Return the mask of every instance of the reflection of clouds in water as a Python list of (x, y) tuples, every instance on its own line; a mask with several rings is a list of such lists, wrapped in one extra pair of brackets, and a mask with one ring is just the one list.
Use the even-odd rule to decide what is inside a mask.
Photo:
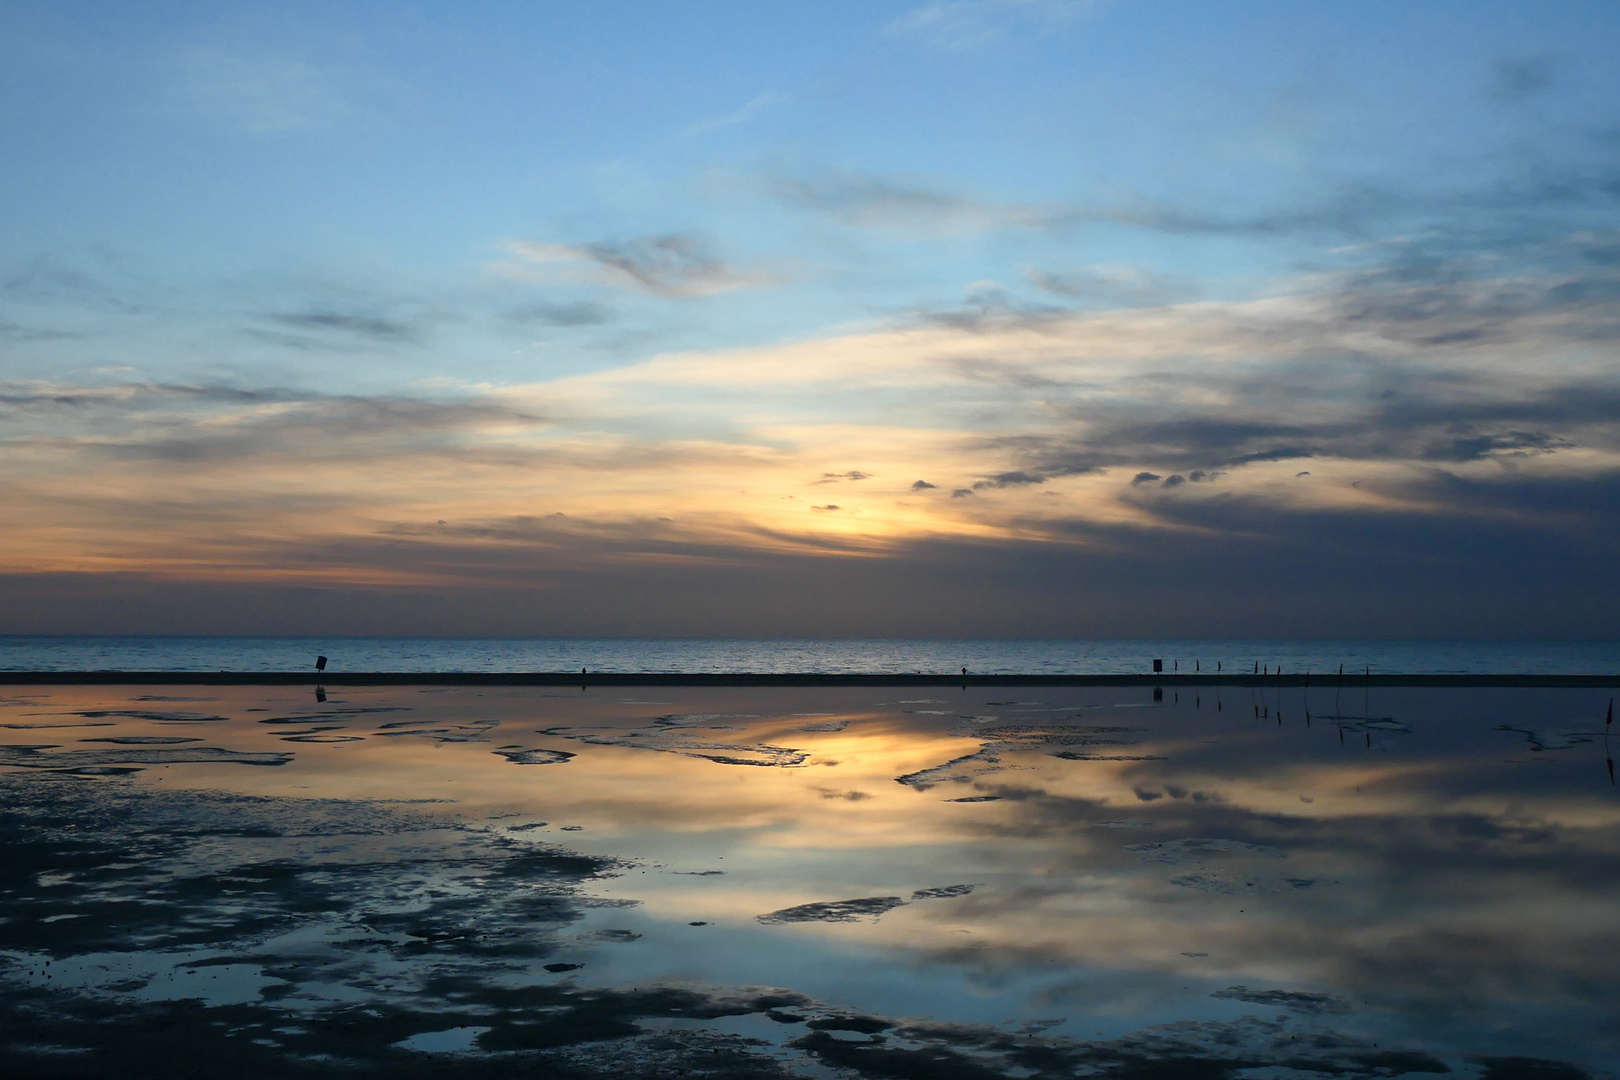
[(967, 780), (974, 776), (996, 771), (996, 769), (979, 767), (963, 770), (971, 763), (983, 762), (992, 765), (999, 763), (999, 759), (992, 750), (986, 748), (951, 760), (937, 766), (896, 777), (895, 782), (922, 790), (927, 790), (936, 784), (958, 780)]
[(758, 916), (758, 921), (765, 924), (805, 922), (853, 922), (862, 917), (876, 917), (907, 903), (901, 896), (883, 896), (836, 901), (814, 902), (790, 907)]
[(1082, 1041), (981, 1025), (922, 1021), (889, 1025), (883, 1039), (841, 1040), (815, 1031), (795, 1043), (827, 1064), (854, 1070), (862, 1077), (958, 1077), (980, 1079), (1036, 1075), (1042, 1077), (1113, 1077), (1120, 1076), (1219, 1077), (1250, 1069), (1276, 1067), (1305, 1073), (1356, 1078), (1385, 1077), (1409, 1072), (1440, 1073), (1452, 1071), (1445, 1062), (1428, 1053), (1382, 1049), (1376, 1041), (1318, 1028), (1303, 1039), (1289, 1024), (1250, 1018), (1229, 1022), (1186, 1022), (1162, 1025), (1122, 1038)]
[(128, 771), (151, 765), (208, 763), (229, 763), (260, 766), (282, 766), (292, 760), (293, 754), (244, 752), (214, 747), (192, 747), (165, 749), (57, 750), (49, 744), (17, 745), (0, 746), (0, 765), (65, 773), (93, 771), (111, 768)]
[[(354, 800), (171, 802), (141, 837), (174, 844), (183, 829), (225, 817), (235, 832), (192, 830), (213, 861), (186, 871), (204, 899), (170, 911), (161, 885), (144, 915), (183, 928), (232, 908), (310, 928), (312, 936), (216, 950), (215, 966), (142, 970), (152, 994), (234, 987), (247, 1012), (230, 1025), (302, 1053), (324, 1052), (313, 1039), (284, 1033), (299, 995), (265, 1001), (257, 987), (327, 983), (359, 995), (376, 1014), (353, 1019), (376, 1051), (423, 1034), (476, 1026), (473, 1054), (497, 1046), (588, 1069), (651, 1073), (697, 1048), (751, 1076), (760, 1052), (741, 1037), (766, 1039), (776, 1060), (864, 1070), (871, 1077), (960, 1067), (998, 1078), (1039, 1057), (1050, 1075), (1114, 1075), (1179, 1055), (1214, 1074), (1300, 1061), (1300, 1042), (1330, 1075), (1371, 1076), (1425, 1049), (1465, 1076), (1469, 1053), (1606, 1060), (1605, 1004), (1618, 988), (1605, 962), (1620, 934), (1616, 822), (1567, 772), (1500, 768), (1492, 725), (1526, 714), (1490, 695), (1405, 692), (1377, 705), (1413, 727), (1394, 759), (1370, 763), (1322, 723), (1313, 731), (1165, 707), (1138, 737), (1089, 690), (1042, 693), (1089, 723), (972, 724), (990, 703), (970, 693), (941, 718), (852, 705), (853, 694), (808, 690), (685, 690), (656, 717), (626, 718), (624, 702), (548, 699), (521, 691), (445, 693), (406, 720), (308, 712), (265, 727), (235, 720), (210, 726), (208, 741), (252, 753), (295, 731), (427, 734), (334, 746), (306, 743), (282, 769), (173, 768), (251, 792), (328, 779), (394, 794), (482, 799), (478, 832), (444, 819), (395, 837), (377, 823), (393, 810)], [(811, 774), (724, 767), (703, 754), (762, 760), (812, 712), (861, 722), (804, 741), (840, 764)], [(93, 882), (65, 864), (24, 885), (64, 916), (63, 897), (108, 898), (168, 855)], [(981, 778), (954, 800), (920, 797), (893, 778), (954, 764), (948, 775), (999, 766), (1022, 769)], [(1166, 760), (1060, 762), (1068, 740), (1139, 738)], [(11, 927), (89, 955), (90, 917)], [(431, 961), (444, 977), (412, 1001), (380, 971), (392, 963), (417, 972)], [(151, 787), (61, 779), (48, 787), (92, 801)], [(547, 820), (585, 825), (567, 838), (601, 854), (530, 843)], [(978, 1023), (990, 1010), (1022, 1020), (1068, 1015), (1072, 1022), (1025, 1032)], [(324, 804), (355, 836), (327, 836), (324, 824), (282, 825), (292, 804), (308, 819)], [(162, 721), (121, 717), (113, 739), (168, 738)], [(89, 1026), (79, 1005), (55, 1000), (54, 1038)], [(533, 746), (536, 720), (576, 735), (568, 752)], [(182, 750), (198, 744), (95, 743), (97, 750)], [(875, 973), (836, 1008), (827, 1004), (854, 971)], [(724, 725), (730, 750), (706, 750), (704, 725)], [(157, 999), (129, 1006), (130, 1023), (154, 1021)], [(223, 1037), (176, 1022), (175, 1030), (212, 1047)], [(507, 758), (554, 764), (569, 753), (567, 769), (512, 768)], [(754, 984), (790, 986), (768, 1008)], [(589, 1052), (572, 1039), (586, 1029), (605, 1033)], [(104, 858), (132, 862), (122, 833)], [(1352, 1011), (1311, 1010), (1317, 994)], [(476, 731), (482, 747), (439, 737)], [(987, 882), (969, 895), (948, 882)], [(707, 985), (674, 987), (672, 972)]]
[(521, 765), (548, 764), (558, 764), (566, 762), (575, 757), (575, 754), (563, 751), (543, 749), (526, 749), (510, 747), (508, 748), (496, 748), (495, 753), (505, 758), (511, 763)]
[(763, 924), (775, 924), (813, 922), (832, 923), (856, 922), (863, 917), (875, 918), (889, 911), (920, 901), (957, 898), (971, 894), (979, 886), (972, 884), (958, 884), (913, 890), (909, 900), (898, 896), (873, 897), (838, 901), (815, 902), (794, 906), (758, 916), (757, 921)]
[(1592, 742), (1595, 736), (1594, 732), (1556, 728), (1539, 728), (1509, 725), (1499, 725), (1493, 730), (1520, 734), (1524, 736), (1532, 752), (1569, 749), (1579, 744)]
[(1278, 1007), (1295, 1012), (1316, 1014), (1328, 1012), (1341, 1013), (1349, 1011), (1349, 1006), (1344, 1002), (1325, 994), (1277, 990), (1253, 990), (1241, 984), (1211, 993), (1210, 997), (1234, 1000), (1254, 1004)]
[(1138, 855), (1143, 862), (1185, 865), (1197, 863), (1204, 857), (1213, 854), (1236, 854), (1277, 859), (1286, 857), (1285, 853), (1274, 848), (1236, 840), (1200, 837), (1191, 837), (1177, 840), (1145, 843), (1127, 846), (1126, 850)]
[[(1242, 894), (1259, 895), (1280, 891), (1285, 888), (1307, 888), (1315, 884), (1314, 878), (1280, 877), (1255, 866), (1258, 859), (1285, 859), (1286, 853), (1271, 847), (1229, 839), (1193, 837), (1177, 840), (1128, 845), (1125, 850), (1137, 855), (1143, 862), (1191, 868), (1191, 872), (1168, 879), (1171, 884), (1195, 890), (1233, 895)], [(1210, 865), (1211, 861), (1226, 856), (1238, 865)]]
[(734, 730), (732, 725), (714, 723), (719, 720), (758, 718), (751, 714), (689, 714), (656, 717), (649, 725), (631, 728), (583, 728), (563, 726), (539, 729), (539, 733), (599, 746), (615, 746), (677, 754), (703, 759), (719, 764), (787, 768), (802, 766), (810, 756), (807, 751), (765, 743), (717, 742), (693, 739), (677, 733), (692, 728)]
[[(982, 740), (981, 750), (957, 757), (940, 765), (895, 777), (897, 783), (923, 790), (944, 782), (965, 781), (999, 770), (1002, 752), (1042, 752), (1052, 757), (1076, 761), (1129, 761), (1162, 760), (1160, 755), (1103, 754), (1063, 748), (1072, 747), (1109, 747), (1134, 745), (1137, 740), (1116, 738), (1117, 734), (1146, 732), (1146, 728), (1112, 725), (1078, 724), (1000, 724), (998, 716), (967, 716), (957, 718), (969, 722), (957, 728), (960, 733)], [(965, 768), (976, 761), (985, 765)]]
[(112, 717), (173, 723), (190, 722), (216, 722), (228, 720), (228, 717), (214, 714), (187, 712), (165, 712), (127, 709), (123, 710), (86, 710), (77, 712), (72, 715), (101, 719)]

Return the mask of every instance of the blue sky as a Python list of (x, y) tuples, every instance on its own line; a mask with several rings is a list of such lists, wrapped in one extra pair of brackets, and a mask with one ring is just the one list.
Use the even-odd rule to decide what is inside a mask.
[[(1210, 529), (1234, 544), (1254, 526), (1210, 521), (1235, 501), (1295, 520), (1329, 511), (1367, 522), (1454, 521), (1443, 472), (1525, 530), (1496, 552), (1539, 552), (1552, 515), (1530, 511), (1518, 487), (1611, 482), (1616, 432), (1597, 404), (1613, 391), (1620, 9), (1586, 3), (1232, 4), (1063, 0), (942, 0), (869, 4), (17, 4), (0, 11), (0, 379), (7, 387), (0, 442), (32, 525), (11, 535), (6, 570), (35, 590), (39, 573), (397, 589), (537, 588), (613, 534), (639, 572), (667, 584), (669, 550), (795, 553), (835, 579), (850, 558), (898, 558), (909, 543), (1031, 544), (1045, 556), (1105, 557), (1097, 529), (1183, 539)], [(462, 530), (452, 557), (442, 537), (349, 564), (329, 549), (428, 527)], [(1222, 478), (1193, 512), (1188, 493), (1147, 486), (1194, 473)], [(166, 523), (130, 521), (147, 484), (164, 492)], [(364, 509), (327, 528), (305, 514), (321, 498)], [(506, 528), (560, 514), (587, 536)], [(751, 503), (766, 489), (800, 519)], [(1310, 496), (1271, 486), (1311, 475)], [(315, 462), (310, 445), (347, 448)]]
[[(1399, 208), (1366, 207), (1364, 221), (1260, 236), (1180, 233), (1092, 221), (1020, 227), (1017, 214), (1159, 210), (1231, 221), (1318, 210), (1367, 193), (1444, 198), (1491, 178), (1510, 183), (1545, 155), (1572, 156), (1620, 93), (1610, 55), (1618, 15), (1607, 5), (1364, 4), (969, 3), (833, 5), (434, 5), (38, 5), (8, 11), (4, 132), (14, 154), (0, 210), (14, 265), (34, 257), (189, 294), (181, 320), (230, 322), (244, 306), (345, 288), (359, 307), (476, 323), (523, 298), (482, 274), (510, 240), (612, 244), (660, 234), (691, 234), (714, 258), (771, 272), (779, 284), (696, 306), (612, 296), (629, 327), (554, 333), (546, 357), (515, 361), (491, 326), (446, 327), (486, 378), (523, 381), (542, 371), (617, 363), (670, 345), (745, 344), (962, 300), (987, 280), (1038, 299), (1024, 274), (1117, 263), (1196, 296), (1239, 297), (1307, 264), (1335, 261), (1333, 249), (1409, 223)], [(187, 369), (165, 350), (143, 362)], [(890, 205), (858, 205), (887, 191)], [(566, 290), (583, 301), (603, 290)]]

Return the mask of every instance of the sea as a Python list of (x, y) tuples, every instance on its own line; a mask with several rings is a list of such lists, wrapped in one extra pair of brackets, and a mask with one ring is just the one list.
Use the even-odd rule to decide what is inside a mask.
[(961, 671), (995, 675), (1124, 674), (1151, 672), (1154, 659), (1169, 673), (1243, 673), (1264, 668), (1292, 673), (1358, 671), (1388, 674), (1494, 674), (1565, 675), (1620, 674), (1620, 641), (1595, 641), (1108, 639), (1053, 640), (510, 638), (53, 636), (0, 636), (0, 671), (129, 671), (274, 672), (308, 670), (323, 655), (331, 672), (560, 672), (584, 669), (594, 673), (945, 674)]

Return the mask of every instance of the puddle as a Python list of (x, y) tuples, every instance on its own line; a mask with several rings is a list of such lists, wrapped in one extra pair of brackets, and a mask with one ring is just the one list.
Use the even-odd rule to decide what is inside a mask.
[(439, 1031), (425, 1032), (410, 1036), (392, 1044), (401, 1049), (421, 1053), (464, 1053), (475, 1050), (478, 1037), (493, 1029), (487, 1026), (469, 1025)]

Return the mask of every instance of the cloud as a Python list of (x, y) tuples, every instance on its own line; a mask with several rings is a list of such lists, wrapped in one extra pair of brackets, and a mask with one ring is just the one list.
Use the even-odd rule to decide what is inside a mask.
[(15, 323), (0, 316), (0, 337), (16, 341), (49, 341), (69, 339), (80, 335), (72, 332), (56, 330), (39, 329)]
[[(445, 436), (464, 438), (482, 432), (541, 427), (547, 422), (537, 414), (492, 401), (438, 401), (421, 398), (338, 396), (286, 389), (209, 385), (124, 384), (70, 388), (39, 383), (0, 384), (0, 418), (19, 426), (12, 432), (37, 446), (49, 445), (64, 464), (78, 457), (79, 468), (92, 469), (90, 462), (159, 462), (216, 464), (232, 461), (356, 461), (375, 456), (394, 457), (407, 447), (446, 452)], [(30, 439), (23, 424), (30, 418), (43, 425)]]
[(547, 244), (521, 241), (508, 244), (509, 249), (529, 263), (570, 268), (585, 279), (671, 298), (701, 297), (776, 282), (776, 276), (761, 270), (743, 270), (728, 264), (712, 253), (703, 241), (686, 234), (671, 233), (617, 242), (601, 242), (578, 245)]
[[(1363, 183), (1342, 185), (1317, 201), (1247, 213), (1218, 212), (1129, 195), (1110, 202), (1057, 201), (1043, 204), (1001, 203), (945, 190), (924, 178), (890, 176), (858, 170), (836, 169), (805, 176), (767, 175), (767, 192), (788, 206), (825, 214), (849, 226), (917, 229), (1016, 230), (1061, 234), (1094, 225), (1117, 225), (1182, 236), (1278, 237), (1309, 232), (1361, 235), (1371, 225), (1389, 220), (1406, 205), (1406, 199)], [(1055, 293), (1072, 293), (1088, 286), (1083, 274), (1072, 278), (1036, 273), (1035, 283)], [(1090, 286), (1095, 290), (1105, 278), (1095, 271)], [(1113, 282), (1116, 293), (1128, 287), (1126, 280)]]
[(923, 480), (917, 480), (911, 486), (910, 490), (917, 492), (936, 489), (936, 485)]
[(1041, 484), (1047, 482), (1045, 477), (1030, 474), (1023, 471), (1010, 471), (977, 481), (973, 485), (974, 490), (994, 489)]
[(66, 305), (94, 311), (128, 315), (145, 313), (151, 306), (149, 300), (139, 297), (142, 292), (141, 283), (104, 260), (90, 267), (45, 251), (13, 265), (0, 282), (0, 292), (19, 301), (36, 305)]
[(213, 48), (195, 48), (181, 58), (179, 92), (198, 113), (252, 133), (282, 133), (324, 125), (346, 113), (350, 108), (337, 93), (326, 71), (299, 57), (235, 53)]
[(1062, 272), (1032, 269), (1025, 271), (1025, 280), (1041, 291), (1067, 300), (1103, 304), (1143, 305), (1167, 303), (1177, 299), (1185, 299), (1192, 290), (1186, 285), (1160, 275), (1129, 266), (1116, 265), (1083, 267)]
[[(916, 311), (917, 317), (932, 323), (973, 333), (990, 333), (1023, 327), (1035, 328), (1072, 316), (1075, 309), (1059, 306), (1016, 301), (1000, 286), (981, 284), (970, 289), (960, 305), (952, 307), (926, 308)], [(988, 375), (991, 369), (981, 368), (981, 372)]]
[[(307, 526), (292, 531), (285, 506), (273, 530), (259, 520), (271, 504), (263, 492), (237, 515), (167, 519), (188, 504), (129, 502), (115, 562), (96, 560), (102, 573), (0, 571), (0, 632), (400, 633), (404, 627), (439, 633), (584, 636), (621, 634), (739, 636), (997, 636), (1377, 637), (1395, 630), (1412, 637), (1602, 637), (1609, 625), (1608, 599), (1620, 586), (1607, 537), (1616, 515), (1593, 522), (1578, 507), (1620, 506), (1620, 471), (1604, 479), (1545, 493), (1531, 483), (1508, 491), (1464, 487), (1443, 513), (1297, 511), (1261, 500), (1241, 505), (1178, 502), (1188, 527), (1088, 526), (1083, 544), (1013, 539), (915, 538), (879, 557), (829, 557), (834, 548), (772, 548), (655, 521), (581, 522), (576, 516), (422, 524), (410, 532), (349, 531), (345, 503), (300, 496), (289, 505), (311, 511)], [(19, 527), (9, 547), (13, 568), (28, 536)], [(1541, 506), (1572, 514), (1549, 530)], [(844, 514), (800, 514), (808, 521), (848, 523)], [(1480, 513), (1515, 501), (1515, 514)], [(196, 532), (213, 538), (206, 546), (186, 538)]]
[[(1335, 238), (1357, 242), (1364, 251), (1404, 252), (1414, 260), (1407, 269), (1422, 273), (1424, 256), (1446, 260), (1466, 251), (1478, 260), (1572, 242), (1574, 237), (1603, 231), (1592, 253), (1611, 252), (1615, 211), (1620, 210), (1620, 148), (1605, 130), (1577, 133), (1573, 150), (1556, 154), (1522, 150), (1511, 159), (1478, 162), (1493, 178), (1487, 183), (1394, 184), (1383, 178), (1343, 177), (1312, 184), (1310, 194), (1256, 206), (1204, 205), (1127, 191), (1104, 199), (1066, 199), (1032, 204), (993, 201), (958, 192), (930, 178), (838, 169), (798, 176), (774, 172), (764, 177), (768, 192), (786, 205), (827, 215), (844, 224), (865, 227), (1028, 231), (1062, 236), (1097, 226), (1123, 227), (1174, 236), (1236, 239)], [(1116, 292), (1172, 287), (1170, 282), (1132, 281), (1128, 269), (1094, 268), (1072, 272), (1031, 271), (1031, 282), (1055, 295), (1076, 294), (1106, 286)]]
[[(1612, 361), (1620, 327), (1620, 234), (1592, 220), (1573, 230), (1550, 195), (1544, 217), (1404, 234), (1358, 247), (1346, 267), (1279, 280), (1266, 296), (1098, 309), (1052, 288), (1037, 305), (999, 284), (973, 287), (961, 318), (916, 311), (864, 329), (743, 348), (673, 352), (524, 385), (460, 386), (434, 394), (339, 397), (279, 386), (16, 381), (0, 387), (0, 496), (15, 513), (3, 570), (53, 574), (75, 565), (173, 576), (411, 582), (424, 589), (556, 580), (550, 567), (635, 569), (637, 582), (698, 565), (742, 570), (777, 557), (891, 564), (943, 546), (965, 553), (949, 570), (1009, 582), (1034, 565), (1074, 582), (1071, 600), (1105, 580), (1178, 580), (1198, 594), (1195, 566), (1248, 566), (1257, 550), (1330, 592), (1356, 580), (1368, 596), (1339, 592), (1347, 630), (1377, 603), (1396, 604), (1406, 627), (1442, 625), (1403, 595), (1449, 558), (1444, 601), (1484, 619), (1535, 615), (1524, 597), (1492, 616), (1469, 597), (1483, 579), (1543, 580), (1556, 595), (1586, 603), (1549, 557), (1602, 579), (1591, 537), (1611, 534), (1605, 478), (1620, 474), (1620, 375)], [(647, 292), (692, 293), (739, 274), (705, 249), (650, 240), (543, 252), (565, 270)], [(428, 323), (395, 309), (288, 304), (264, 325), (308, 340), (396, 345)], [(807, 513), (803, 487), (817, 480), (843, 483), (842, 502)], [(942, 609), (911, 604), (912, 632), (956, 625)], [(536, 304), (532, 321), (592, 319), (597, 311)], [(1174, 616), (1187, 631), (1228, 597)], [(904, 477), (933, 476), (950, 498), (907, 498), (932, 489)], [(888, 616), (860, 606), (874, 633)], [(1354, 568), (1381, 565), (1391, 585)]]
[(362, 339), (384, 344), (409, 343), (419, 340), (420, 330), (416, 325), (402, 321), (375, 316), (331, 311), (310, 311), (304, 312), (269, 314), (266, 318), (279, 325), (320, 335), (331, 334), (353, 339)]
[(507, 312), (507, 318), (520, 323), (540, 323), (560, 327), (576, 327), (600, 325), (613, 321), (613, 312), (605, 305), (592, 301), (577, 301), (564, 303), (532, 303)]
[(917, 38), (932, 46), (948, 51), (966, 51), (993, 43), (1005, 35), (1009, 27), (1020, 24), (1047, 31), (1068, 26), (1091, 16), (1097, 8), (1096, 0), (934, 0), (909, 11), (886, 26), (887, 33)]
[(1020, 223), (1029, 213), (1019, 208), (1007, 208), (941, 190), (921, 180), (886, 176), (861, 170), (839, 169), (806, 176), (794, 176), (778, 173), (766, 177), (769, 194), (789, 206), (826, 214), (850, 225), (900, 227), (936, 227), (947, 225), (974, 227)]
[(682, 133), (688, 136), (704, 134), (727, 127), (745, 123), (767, 109), (787, 103), (791, 100), (789, 96), (779, 92), (767, 90), (760, 93), (743, 106), (729, 114), (708, 119), (692, 125)]
[[(1585, 257), (1597, 238), (1584, 234), (1542, 251), (1543, 272), (1491, 278), (1486, 265), (1409, 246), (1386, 248), (1383, 262), (1337, 276), (1317, 275), (1293, 293), (1246, 303), (1201, 303), (1086, 313), (1055, 308), (1034, 319), (1011, 314), (974, 323), (926, 318), (922, 325), (752, 349), (660, 356), (638, 365), (534, 387), (533, 398), (597, 414), (609, 432), (614, 414), (681, 418), (667, 433), (700, 440), (717, 434), (768, 459), (772, 446), (809, 446), (844, 422), (887, 434), (862, 475), (978, 475), (979, 489), (1013, 490), (1061, 480), (1177, 474), (1209, 487), (1242, 483), (1237, 471), (1310, 459), (1314, 476), (1335, 476), (1349, 461), (1403, 467), (1425, 464), (1525, 467), (1529, 461), (1600, 460), (1615, 450), (1620, 384), (1604, 349), (1620, 330), (1620, 290), (1609, 289), (1617, 268)], [(280, 315), (278, 324), (340, 338), (403, 340), (414, 324), (369, 314), (314, 310)], [(951, 435), (921, 456), (895, 456), (913, 419)], [(889, 393), (905, 393), (922, 405), (902, 424), (881, 405)], [(855, 481), (854, 471), (820, 467), (822, 480)], [(1524, 367), (1521, 355), (1559, 356), (1558, 363)], [(678, 411), (660, 402), (677, 387), (685, 403)], [(507, 389), (493, 400), (516, 402), (531, 392)], [(734, 393), (746, 387), (750, 404), (739, 412)]]
[(1487, 81), (1487, 93), (1498, 101), (1510, 102), (1534, 95), (1552, 87), (1557, 80), (1559, 65), (1556, 58), (1545, 54), (1500, 58), (1491, 66)]

